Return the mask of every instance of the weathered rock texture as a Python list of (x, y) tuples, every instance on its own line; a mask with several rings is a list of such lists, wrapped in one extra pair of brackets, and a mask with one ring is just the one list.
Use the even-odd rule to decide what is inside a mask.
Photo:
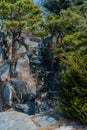
[(29, 117), (30, 116), (25, 115), (25, 114), (14, 111), (10, 111), (12, 112), (4, 112), (0, 113), (0, 130), (38, 130), (32, 121)]
[(24, 57), (22, 57), (17, 61), (16, 70), (18, 74), (18, 79), (23, 79), (24, 80), (28, 77), (29, 77), (30, 72), (29, 74), (30, 70), (29, 65), (29, 59), (26, 54)]
[(0, 66), (0, 81), (6, 81), (7, 77), (8, 77), (11, 66), (11, 61), (9, 60), (7, 60), (4, 64)]

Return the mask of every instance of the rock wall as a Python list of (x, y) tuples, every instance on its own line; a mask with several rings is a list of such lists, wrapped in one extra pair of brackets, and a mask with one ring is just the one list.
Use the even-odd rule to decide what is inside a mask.
[[(23, 112), (27, 111), (26, 113), (30, 114), (39, 111), (39, 112), (44, 110), (45, 111), (51, 109), (48, 107), (49, 101), (47, 96), (46, 98), (47, 102), (41, 104), (37, 104), (39, 103), (34, 101), (36, 97), (40, 99), (41, 100), (43, 100), (42, 95), (43, 97), (42, 92), (47, 93), (50, 91), (52, 91), (53, 87), (55, 84), (54, 80), (55, 78), (53, 62), (52, 43), (52, 37), (48, 37), (43, 40), (40, 40), (40, 41), (35, 38), (31, 38), (31, 41), (27, 34), (24, 33), (23, 36), (17, 39), (16, 44), (17, 50), (15, 58), (15, 64), (13, 64), (9, 51), (7, 42), (3, 42), (2, 40), (3, 45), (6, 44), (5, 48), (4, 46), (1, 46), (1, 48), (0, 53), (3, 47), (4, 47), (5, 50), (7, 50), (7, 59), (0, 59), (4, 62), (1, 64), (0, 62), (0, 80), (1, 84), (3, 81), (3, 85), (0, 86), (0, 90), (2, 94), (2, 88), (5, 89), (4, 87), (6, 83), (9, 84), (6, 91), (6, 96), (9, 92), (10, 95), (8, 95), (8, 103), (9, 105), (11, 101), (13, 102), (13, 106), (12, 105), (9, 107), (13, 107), (15, 108), (20, 111), (24, 111)], [(5, 107), (7, 106), (9, 108), (7, 104), (4, 106), (3, 95), (0, 98), (0, 104), (1, 108)], [(10, 85), (13, 89), (14, 90), (10, 89), (9, 88)], [(25, 88), (27, 87), (27, 89), (25, 92)], [(11, 46), (13, 44), (10, 44), (10, 48)], [(4, 95), (4, 100), (6, 99)], [(25, 37), (24, 39), (23, 37), (24, 35)], [(53, 100), (52, 104), (54, 102)]]

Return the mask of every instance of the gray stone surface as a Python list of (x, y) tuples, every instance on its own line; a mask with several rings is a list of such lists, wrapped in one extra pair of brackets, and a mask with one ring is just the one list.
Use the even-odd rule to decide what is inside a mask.
[[(83, 129), (84, 127), (84, 125), (80, 124), (78, 124), (75, 122), (70, 123), (68, 121), (68, 123), (61, 126), (61, 127), (54, 129), (57, 130), (78, 130), (76, 129), (80, 130), (84, 130)], [(85, 130), (87, 130), (87, 129), (84, 129)]]
[(2, 43), (0, 41), (0, 63), (3, 59), (3, 51), (1, 43), (2, 45)]
[(0, 40), (0, 62), (2, 62), (7, 59), (7, 55), (5, 49), (3, 48), (3, 44)]
[(4, 112), (0, 113), (0, 130), (38, 130), (32, 121), (29, 117), (29, 116), (26, 115), (18, 112), (12, 111), (10, 112)]
[(3, 93), (4, 103), (9, 104), (7, 105), (12, 105), (12, 101), (11, 103), (12, 99), (12, 93), (15, 92), (13, 88), (9, 83), (5, 83)]
[(30, 68), (29, 67), (29, 59), (27, 55), (25, 55), (25, 56), (20, 58), (17, 62), (16, 70), (18, 74), (18, 78), (21, 79), (26, 79), (26, 77), (29, 77)]
[(59, 119), (53, 115), (43, 115), (45, 116), (40, 116), (35, 118), (34, 121), (38, 123), (36, 124), (38, 124), (42, 127), (46, 127), (52, 125), (53, 125), (59, 122)]
[(9, 74), (11, 62), (10, 60), (6, 61), (0, 68), (0, 80), (2, 81), (6, 81), (7, 78)]
[(61, 127), (54, 130), (73, 130), (73, 127), (71, 126), (63, 126)]
[[(80, 128), (81, 127), (75, 124), (71, 124), (73, 125), (61, 126), (60, 128), (54, 129), (57, 130), (74, 130)], [(81, 130), (82, 130), (83, 129), (81, 129)], [(80, 129), (79, 129), (79, 130), (80, 130)]]
[(26, 81), (24, 80), (13, 80), (12, 82), (11, 80), (11, 85), (12, 85), (16, 92), (16, 94), (19, 100), (22, 102), (26, 95), (27, 94), (29, 94), (29, 87)]
[(16, 104), (16, 110), (23, 113), (30, 115), (35, 115), (35, 111), (36, 113), (35, 108), (35, 103), (31, 103), (27, 104)]
[(30, 67), (30, 63), (28, 62), (30, 62), (28, 57), (26, 54), (25, 56), (20, 58), (17, 62), (16, 70), (18, 78), (18, 79), (25, 80), (26, 80), (26, 81), (28, 84), (31, 91), (32, 92), (36, 93), (36, 83), (34, 78), (32, 77), (30, 69), (32, 69)]

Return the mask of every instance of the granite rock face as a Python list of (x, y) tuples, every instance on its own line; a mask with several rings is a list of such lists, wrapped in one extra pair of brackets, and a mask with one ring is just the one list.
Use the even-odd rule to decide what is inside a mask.
[(29, 77), (29, 70), (30, 72), (29, 63), (29, 59), (26, 54), (24, 57), (22, 57), (17, 61), (16, 70), (18, 74), (18, 78), (21, 79), (26, 79), (26, 77)]
[(4, 112), (0, 113), (0, 130), (38, 130), (32, 121), (29, 117), (30, 116), (25, 115), (25, 114), (14, 111), (10, 111), (12, 112)]
[(28, 62), (30, 62), (28, 57), (26, 54), (25, 56), (20, 58), (17, 62), (16, 69), (17, 74), (17, 78), (20, 80), (21, 78), (21, 80), (25, 80), (28, 84), (31, 91), (32, 92), (36, 93), (36, 85), (34, 79), (31, 74), (30, 69), (30, 63)]
[(9, 60), (7, 60), (0, 68), (0, 81), (6, 81), (7, 77), (8, 77), (11, 65), (11, 61)]

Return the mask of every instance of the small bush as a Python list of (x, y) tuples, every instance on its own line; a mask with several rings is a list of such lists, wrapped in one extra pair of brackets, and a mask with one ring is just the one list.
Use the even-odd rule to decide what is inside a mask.
[(61, 108), (61, 113), (62, 111), (64, 115), (71, 118), (75, 120), (75, 119), (80, 121), (84, 123), (87, 123), (87, 61), (86, 57), (83, 57), (75, 55), (73, 58), (68, 57), (66, 62), (61, 61), (63, 62), (67, 69), (68, 70), (64, 73), (62, 73), (60, 74), (61, 78), (61, 82), (62, 84), (61, 88), (63, 96), (62, 96), (60, 100), (61, 106), (60, 104)]

